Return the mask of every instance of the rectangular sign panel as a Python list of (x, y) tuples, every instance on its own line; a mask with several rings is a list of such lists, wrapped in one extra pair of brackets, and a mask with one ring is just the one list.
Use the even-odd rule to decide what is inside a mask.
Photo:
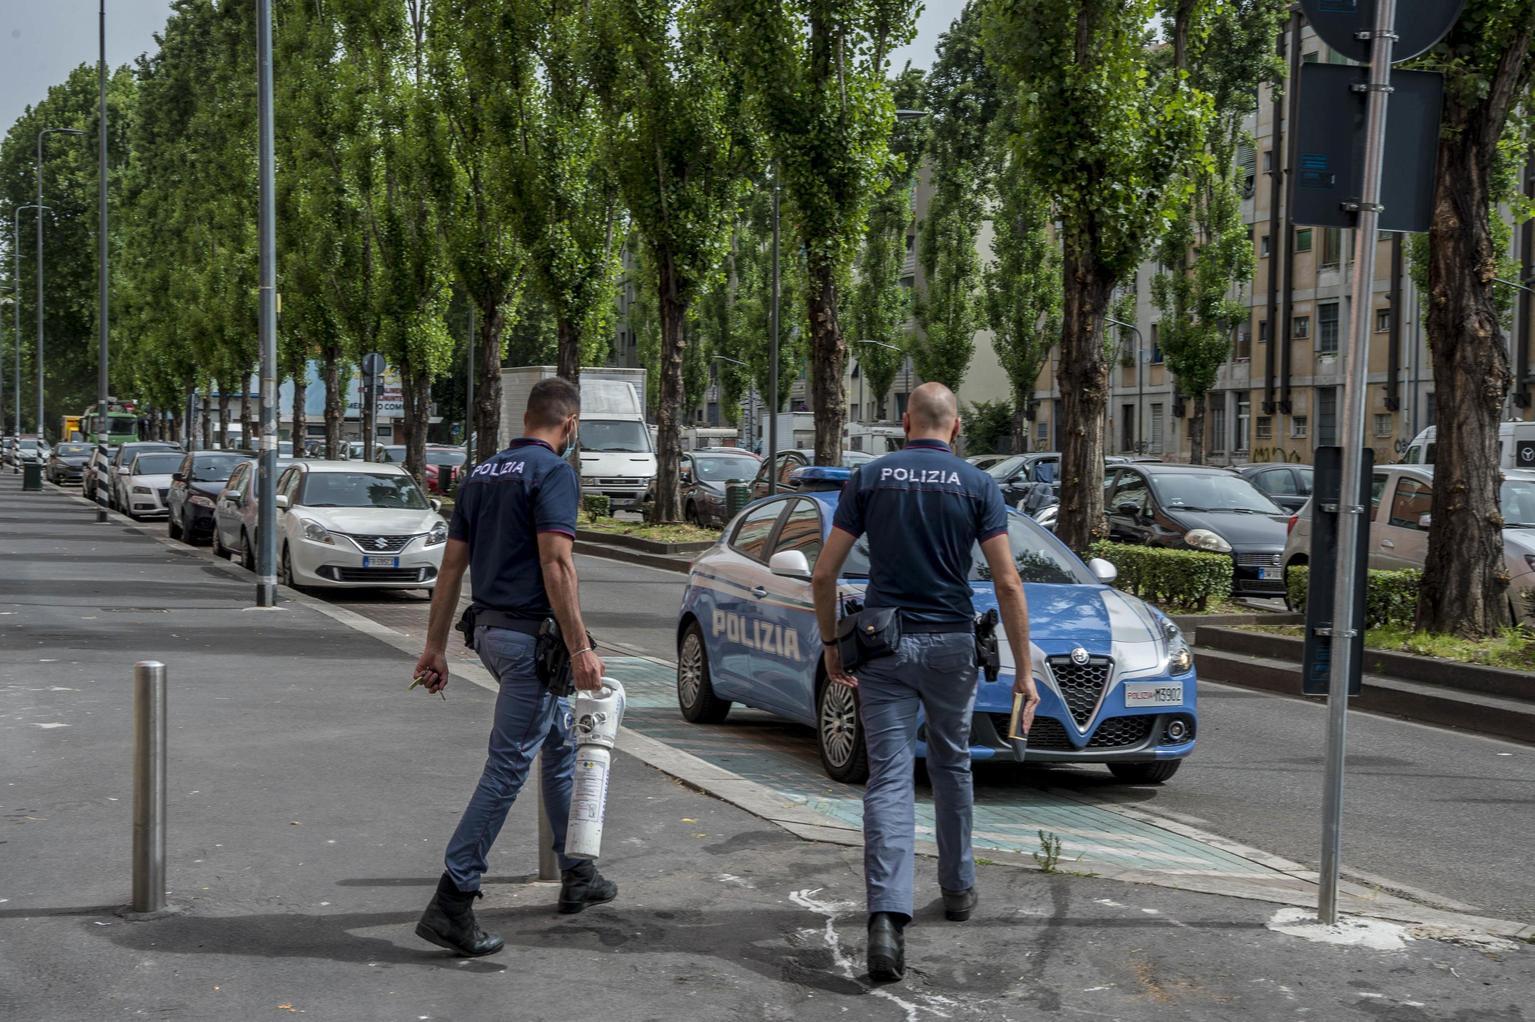
[[(1331, 629), (1338, 551), (1339, 512), (1324, 510), (1323, 505), (1337, 506), (1341, 484), (1341, 447), (1324, 446), (1316, 448), (1311, 509), (1311, 538), (1302, 676), (1304, 695), (1328, 695), (1334, 637), (1318, 634), (1319, 629)], [(1348, 687), (1349, 695), (1359, 695), (1362, 683), (1363, 644), (1367, 578), (1373, 450), (1365, 448), (1358, 502), (1366, 510), (1359, 518), (1357, 548), (1359, 556), (1354, 590), (1355, 596), (1352, 671)]]

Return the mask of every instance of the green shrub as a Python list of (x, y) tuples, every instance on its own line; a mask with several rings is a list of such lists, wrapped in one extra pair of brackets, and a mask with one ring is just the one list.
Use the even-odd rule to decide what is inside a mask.
[(606, 494), (584, 494), (582, 498), (582, 507), (593, 519), (611, 517), (611, 500)]
[(1089, 555), (1111, 561), (1119, 572), (1114, 586), (1166, 608), (1203, 611), (1211, 601), (1219, 602), (1229, 597), (1232, 588), (1233, 562), (1229, 556), (1200, 551), (1160, 548), (1098, 541), (1092, 545)]
[[(1412, 625), (1415, 619), (1418, 593), (1421, 586), (1422, 572), (1417, 570), (1369, 570), (1368, 575), (1365, 618), (1365, 627), (1372, 628), (1393, 624)], [(1306, 565), (1295, 565), (1288, 570), (1286, 582), (1290, 605), (1304, 613), (1309, 583), (1309, 571)]]

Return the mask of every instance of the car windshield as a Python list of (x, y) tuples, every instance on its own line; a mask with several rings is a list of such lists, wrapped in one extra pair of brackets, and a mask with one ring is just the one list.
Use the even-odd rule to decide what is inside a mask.
[(1025, 459), (1021, 456), (1013, 456), (984, 468), (986, 472), (999, 482), (1004, 481), (1017, 473), (1023, 466)]
[(716, 456), (712, 457), (695, 457), (693, 460), (698, 478), (707, 481), (748, 480), (754, 477), (759, 466), (755, 459), (744, 457)]
[(595, 453), (650, 453), (652, 449), (646, 424), (636, 420), (619, 420), (596, 419), (580, 421), (579, 443), (583, 451)]
[(64, 443), (59, 445), (55, 449), (55, 453), (61, 457), (84, 457), (89, 455), (91, 449), (88, 444), (78, 443)]
[(425, 460), (428, 465), (446, 465), (452, 467), (462, 466), (467, 460), (465, 452), (461, 449), (447, 448), (436, 448), (425, 451)]
[(29, 450), (35, 450), (38, 446), (38, 441), (31, 439), (23, 439), (18, 442), (18, 446), (22, 449)]
[[(1008, 536), (1012, 552), (1022, 581), (1035, 583), (1094, 584), (1098, 581), (1076, 558), (1058, 546), (1057, 542), (1040, 526), (1027, 516), (1010, 514), (1008, 518)], [(867, 578), (869, 569), (868, 539), (866, 534), (856, 542), (849, 553), (842, 575), (849, 578)], [(990, 581), (991, 572), (978, 542), (972, 547), (972, 563), (969, 576), (972, 581)]]
[(382, 448), (383, 455), (380, 460), (386, 463), (404, 463), (406, 459), (406, 447), (402, 445), (395, 445)]
[(1151, 484), (1159, 502), (1167, 508), (1216, 512), (1280, 514), (1280, 509), (1244, 478), (1218, 471), (1204, 472), (1162, 472), (1150, 473)]
[(297, 503), (311, 507), (366, 507), (396, 509), (425, 510), (429, 505), (412, 478), (402, 473), (336, 472), (310, 472), (305, 482), (302, 497)]
[(222, 482), (228, 480), (234, 469), (245, 459), (238, 455), (219, 455), (201, 456), (194, 459), (191, 478), (192, 482)]
[(1535, 528), (1535, 480), (1519, 479), (1504, 479), (1501, 485), (1500, 494), (1500, 506), (1506, 527), (1519, 528)]
[(181, 453), (154, 453), (139, 455), (135, 461), (132, 475), (169, 475), (177, 470), (184, 457)]

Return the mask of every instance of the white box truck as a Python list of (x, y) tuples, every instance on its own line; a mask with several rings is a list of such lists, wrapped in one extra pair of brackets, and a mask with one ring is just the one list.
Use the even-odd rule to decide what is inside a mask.
[[(657, 473), (657, 464), (652, 436), (644, 418), (645, 369), (582, 367), (580, 380), (582, 407), (580, 430), (580, 466), (583, 494), (606, 494), (615, 510), (639, 508)], [(553, 365), (502, 368), (502, 411), (498, 449), (504, 449), (520, 432), (530, 390), (538, 381), (558, 375)]]

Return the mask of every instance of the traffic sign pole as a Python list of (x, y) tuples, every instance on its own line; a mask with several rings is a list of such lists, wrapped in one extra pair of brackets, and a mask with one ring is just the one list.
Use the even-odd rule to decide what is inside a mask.
[(1352, 639), (1365, 622), (1356, 618), (1355, 593), (1357, 563), (1362, 554), (1357, 523), (1369, 509), (1358, 501), (1361, 493), (1368, 365), (1368, 340), (1370, 336), (1387, 106), (1391, 73), (1396, 0), (1377, 0), (1370, 54), (1362, 189), (1357, 204), (1351, 316), (1349, 321), (1342, 429), (1342, 477), (1339, 489), (1338, 556), (1334, 593), (1332, 659), (1329, 690), (1320, 885), (1318, 917), (1323, 924), (1336, 924), (1341, 850), (1341, 827), (1348, 695), (1351, 673), (1356, 669)]

